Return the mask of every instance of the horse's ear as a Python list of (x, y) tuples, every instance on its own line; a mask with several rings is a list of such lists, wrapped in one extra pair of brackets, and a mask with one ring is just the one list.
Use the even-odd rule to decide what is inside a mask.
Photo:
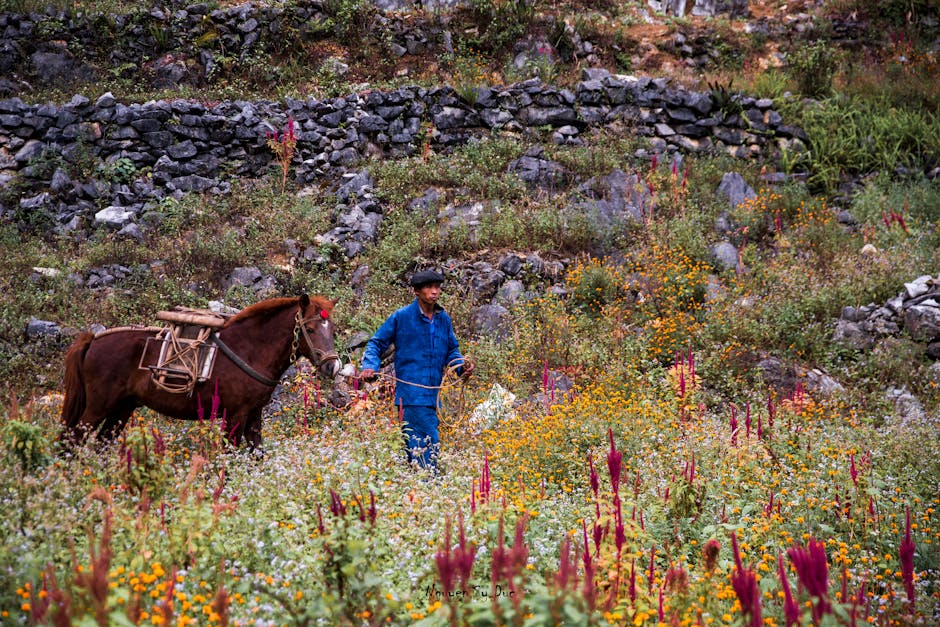
[(338, 303), (340, 299), (340, 297), (337, 297), (331, 301), (331, 308), (334, 307), (335, 307), (336, 303)]
[(299, 298), (299, 305), (302, 310), (306, 310), (310, 302), (309, 294), (303, 293)]

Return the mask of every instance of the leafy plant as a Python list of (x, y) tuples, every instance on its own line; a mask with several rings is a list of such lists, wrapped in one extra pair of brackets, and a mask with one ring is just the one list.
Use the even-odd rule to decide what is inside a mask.
[(728, 116), (733, 115), (739, 115), (743, 109), (740, 100), (740, 94), (732, 90), (733, 82), (734, 78), (729, 78), (726, 84), (721, 83), (718, 79), (708, 82), (707, 84), (713, 105), (720, 111)]
[(127, 157), (120, 157), (112, 161), (99, 167), (100, 175), (109, 182), (127, 184), (136, 178), (138, 171), (136, 166), (132, 160)]
[(138, 421), (126, 428), (125, 435), (121, 440), (120, 457), (122, 461), (121, 468), (124, 482), (130, 492), (139, 495), (144, 495), (151, 499), (159, 499), (169, 485), (169, 476), (165, 458), (166, 454), (166, 447), (163, 435), (154, 428), (146, 426), (143, 422)]
[(535, 3), (531, 0), (471, 0), (470, 5), (471, 10), (480, 30), (479, 35), (469, 38), (475, 48), (491, 50), (500, 50), (519, 38), (525, 32), (535, 15)]
[(330, 17), (328, 22), (325, 26), (331, 28), (335, 36), (340, 39), (344, 39), (348, 37), (356, 37), (365, 31), (370, 20), (376, 11), (367, 0), (327, 0), (324, 5), (326, 12)]
[(835, 186), (844, 172), (861, 174), (882, 171), (893, 171), (899, 166), (915, 169), (925, 167), (940, 146), (940, 118), (929, 112), (893, 108), (886, 103), (860, 98), (836, 98), (827, 99), (821, 106), (808, 108), (803, 116), (803, 125), (810, 139), (810, 169), (813, 181), (827, 189)]
[(838, 66), (836, 54), (828, 42), (820, 40), (810, 44), (801, 45), (790, 52), (788, 58), (788, 65), (789, 71), (795, 81), (800, 92), (810, 97), (819, 98), (828, 96), (832, 93), (833, 81)]
[(272, 151), (281, 169), (281, 193), (284, 193), (286, 187), (287, 179), (296, 146), (297, 140), (294, 129), (294, 123), (293, 118), (289, 118), (285, 130), (279, 134), (275, 131), (266, 133), (266, 141), (268, 146)]
[(14, 419), (8, 421), (4, 424), (2, 432), (4, 445), (26, 472), (31, 471), (45, 464), (49, 460), (50, 447), (46, 440), (41, 426)]

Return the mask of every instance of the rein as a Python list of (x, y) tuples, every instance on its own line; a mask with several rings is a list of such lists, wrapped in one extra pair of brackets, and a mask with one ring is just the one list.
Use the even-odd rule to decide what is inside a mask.
[[(316, 361), (315, 366), (319, 367), (324, 361), (339, 360), (338, 354), (334, 351), (325, 351), (314, 346), (313, 341), (306, 327), (307, 323), (317, 318), (302, 318), (300, 310), (295, 317), (295, 324), (291, 348), (290, 363), (294, 363), (300, 356), (298, 349), (301, 335)], [(267, 386), (278, 386), (279, 380), (272, 379), (258, 372), (239, 356), (221, 339), (217, 333), (213, 332), (209, 338), (219, 349), (228, 358), (243, 371), (257, 381)]]
[[(442, 384), (435, 386), (425, 385), (407, 381), (386, 373), (376, 372), (374, 377), (386, 379), (390, 381), (424, 389), (432, 389), (443, 390), (456, 385), (463, 380), (457, 374), (457, 369), (463, 365), (463, 360), (454, 359), (445, 368), (442, 378)], [(362, 379), (358, 376), (354, 378)]]
[[(466, 403), (466, 392), (467, 380), (457, 374), (457, 369), (463, 365), (464, 361), (460, 359), (455, 359), (447, 364), (443, 373), (441, 385), (431, 386), (416, 383), (401, 379), (393, 375), (381, 372), (376, 372), (374, 376), (380, 378), (400, 384), (408, 385), (425, 389), (435, 389), (441, 391), (453, 387), (460, 386), (459, 398), (457, 403), (458, 407), (456, 413), (463, 414), (463, 409)], [(448, 426), (454, 426), (455, 423), (448, 421)], [(439, 416), (441, 416), (441, 424), (445, 424), (439, 410)], [(359, 375), (349, 378), (362, 379)]]
[(242, 359), (226, 344), (221, 339), (214, 331), (210, 336), (210, 340), (237, 366), (247, 374), (264, 385), (275, 387), (280, 381), (266, 377), (258, 372)]

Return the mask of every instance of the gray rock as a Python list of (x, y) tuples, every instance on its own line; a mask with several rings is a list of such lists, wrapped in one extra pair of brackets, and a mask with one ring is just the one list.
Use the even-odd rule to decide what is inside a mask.
[(812, 394), (820, 396), (829, 397), (844, 393), (844, 387), (828, 374), (818, 368), (814, 368), (805, 371), (803, 377), (806, 383), (804, 388)]
[(471, 314), (471, 327), (475, 335), (484, 337), (488, 337), (498, 340), (505, 339), (508, 335), (511, 328), (511, 317), (508, 310), (503, 306), (496, 304), (487, 304), (477, 307)]
[(654, 210), (653, 199), (645, 185), (642, 184), (637, 174), (627, 175), (623, 170), (615, 169), (608, 175), (593, 178), (580, 185), (577, 190), (577, 200), (574, 205), (577, 210), (588, 214), (601, 229), (606, 229), (613, 225), (631, 221), (639, 221), (649, 212)]
[(514, 277), (520, 273), (523, 268), (524, 264), (523, 258), (515, 254), (509, 254), (502, 259), (499, 263), (499, 270), (505, 274), (505, 275)]
[(922, 275), (913, 281), (904, 284), (906, 299), (912, 299), (924, 294), (926, 294), (934, 283), (933, 277), (929, 275)]
[(726, 270), (739, 270), (740, 266), (739, 253), (736, 247), (728, 241), (723, 241), (712, 245), (709, 250), (712, 258), (721, 269)]
[(223, 288), (226, 290), (234, 286), (254, 287), (255, 285), (263, 280), (264, 276), (260, 269), (256, 267), (236, 267), (223, 282)]
[(724, 174), (717, 190), (717, 194), (728, 198), (729, 202), (732, 207), (736, 207), (747, 200), (756, 198), (756, 192), (746, 183), (741, 175), (735, 172), (730, 172)]
[(940, 338), (940, 307), (921, 304), (908, 308), (903, 315), (904, 327), (915, 341), (924, 342), (929, 342)]
[(109, 228), (117, 230), (122, 228), (131, 222), (135, 216), (134, 212), (124, 207), (111, 206), (99, 211), (95, 215), (95, 224), (105, 226)]
[(559, 163), (541, 158), (541, 150), (530, 150), (525, 155), (511, 162), (508, 169), (516, 174), (531, 188), (538, 188), (548, 191), (556, 191), (565, 186), (569, 178), (569, 172)]
[(871, 349), (875, 343), (875, 336), (865, 330), (861, 323), (848, 320), (841, 319), (836, 321), (834, 333), (832, 338), (834, 342), (842, 345), (857, 351), (862, 351)]
[(60, 335), (62, 331), (58, 324), (51, 321), (41, 320), (34, 317), (30, 316), (25, 330), (27, 338), (31, 340), (39, 339), (49, 337), (55, 337)]
[(897, 413), (897, 417), (902, 424), (914, 422), (919, 423), (925, 419), (926, 413), (922, 404), (910, 391), (905, 388), (888, 388), (885, 393), (885, 399), (894, 406)]
[(512, 306), (518, 303), (525, 291), (524, 285), (521, 281), (513, 279), (504, 282), (499, 288), (495, 297), (494, 302), (498, 304), (502, 304), (508, 306)]

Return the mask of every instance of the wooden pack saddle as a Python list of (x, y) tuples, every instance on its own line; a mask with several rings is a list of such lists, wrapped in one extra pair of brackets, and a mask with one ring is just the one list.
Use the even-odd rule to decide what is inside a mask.
[(207, 310), (177, 306), (170, 310), (156, 312), (156, 318), (166, 324), (156, 336), (147, 339), (147, 345), (141, 357), (140, 368), (149, 370), (155, 386), (169, 392), (191, 394), (195, 384), (206, 380), (211, 376), (216, 354), (216, 345), (207, 341), (212, 333), (223, 326), (228, 316)]

